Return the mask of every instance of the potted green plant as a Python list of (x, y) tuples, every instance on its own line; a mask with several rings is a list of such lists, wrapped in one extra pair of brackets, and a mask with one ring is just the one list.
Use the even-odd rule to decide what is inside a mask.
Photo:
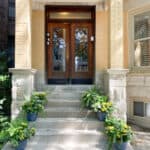
[(129, 140), (130, 141), (132, 137), (133, 133), (130, 126), (127, 125), (123, 120), (112, 117), (108, 118), (106, 118), (105, 123), (105, 130), (107, 137), (108, 135), (109, 145), (109, 150), (113, 149), (112, 148), (112, 147), (116, 150), (127, 150), (127, 145)]
[(33, 128), (29, 127), (29, 126), (27, 122), (21, 119), (16, 119), (18, 120), (15, 120), (10, 123), (10, 127), (6, 130), (6, 134), (7, 133), (9, 137), (9, 141), (12, 145), (12, 146), (16, 148), (16, 150), (24, 150), (26, 146), (27, 142), (27, 138), (28, 139), (35, 134), (35, 128)]
[(35, 121), (37, 118), (38, 113), (42, 111), (43, 111), (44, 107), (43, 105), (39, 103), (33, 98), (32, 97), (30, 101), (26, 101), (23, 105), (22, 107), (23, 111), (25, 111), (27, 114), (27, 120), (30, 121)]
[(81, 105), (84, 107), (91, 109), (92, 104), (98, 101), (102, 101), (100, 100), (104, 99), (104, 97), (107, 99), (107, 97), (106, 96), (102, 96), (101, 95), (100, 91), (95, 87), (92, 88), (84, 92), (81, 97)]
[(32, 96), (30, 97), (36, 100), (37, 102), (38, 103), (43, 105), (44, 107), (46, 105), (48, 101), (47, 98), (47, 93), (45, 92), (33, 92)]
[(107, 115), (111, 113), (112, 112), (114, 108), (112, 102), (108, 101), (107, 102), (105, 98), (103, 101), (98, 101), (92, 105), (92, 107), (93, 111), (97, 113), (98, 119), (101, 121), (105, 121)]

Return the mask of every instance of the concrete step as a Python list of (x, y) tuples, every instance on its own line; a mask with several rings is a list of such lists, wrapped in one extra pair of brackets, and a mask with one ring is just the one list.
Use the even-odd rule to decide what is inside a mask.
[(73, 144), (69, 143), (71, 144), (64, 144), (64, 145), (57, 143), (59, 144), (43, 144), (38, 146), (37, 144), (33, 145), (29, 145), (27, 146), (27, 150), (105, 150), (107, 149), (107, 145), (103, 143), (104, 144), (99, 145), (101, 144), (81, 144), (77, 145)]
[(51, 107), (53, 108), (46, 108), (45, 111), (40, 114), (39, 113), (39, 117), (46, 118), (87, 118), (94, 117), (95, 119), (96, 115), (93, 111), (84, 109), (82, 109), (74, 107), (59, 107), (61, 108), (55, 107)]
[(41, 87), (41, 90), (52, 92), (57, 91), (61, 92), (61, 91), (65, 92), (66, 90), (66, 92), (71, 91), (77, 92), (81, 91), (79, 92), (84, 91), (85, 91), (93, 87), (93, 85), (43, 85), (45, 86)]
[(82, 93), (76, 93), (74, 92), (70, 93), (66, 92), (68, 93), (64, 92), (66, 93), (62, 92), (57, 92), (59, 91), (56, 92), (52, 92), (50, 95), (49, 93), (47, 97), (49, 98), (47, 99), (53, 99), (51, 98), (56, 99), (79, 99), (80, 100)]
[(57, 100), (52, 99), (50, 100), (48, 100), (47, 108), (48, 107), (76, 107), (80, 108), (81, 107), (81, 103), (80, 100), (62, 100), (58, 99), (60, 100), (56, 99)]
[(103, 133), (99, 131), (92, 131), (74, 130), (46, 130), (42, 129), (44, 130), (38, 130), (36, 131), (36, 135), (32, 138), (31, 138), (29, 143), (27, 144), (30, 145), (34, 145), (38, 143), (43, 144), (41, 145), (50, 144), (48, 145), (54, 144), (69, 145), (73, 145), (88, 144), (95, 144), (106, 143), (107, 139), (104, 133)]
[(94, 130), (101, 131), (99, 130), (103, 131), (104, 129), (104, 123), (99, 121), (96, 119), (90, 118), (92, 119), (72, 118), (38, 118), (38, 120), (34, 123), (30, 124), (36, 128), (41, 129), (56, 129), (54, 130), (59, 129), (65, 130), (67, 129), (76, 130), (74, 129), (79, 130), (79, 129), (82, 130)]

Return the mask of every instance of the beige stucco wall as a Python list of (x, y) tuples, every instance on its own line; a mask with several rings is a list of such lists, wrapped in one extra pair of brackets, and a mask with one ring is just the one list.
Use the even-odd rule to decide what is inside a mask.
[(45, 22), (44, 17), (45, 19), (44, 14), (44, 10), (33, 10), (32, 13), (32, 68), (34, 68), (40, 70), (44, 70), (45, 66), (45, 50), (44, 41), (45, 41), (44, 37), (45, 33), (44, 35)]
[[(33, 10), (32, 15), (32, 67), (39, 70), (43, 70), (45, 67), (45, 57), (44, 38), (44, 11), (42, 10)], [(106, 11), (97, 11), (96, 14), (96, 53), (96, 70), (102, 70), (107, 68), (108, 66), (108, 12)]]
[(97, 11), (96, 14), (96, 71), (100, 71), (104, 69), (107, 69), (108, 67), (109, 62), (108, 61), (108, 51), (109, 47), (108, 28), (109, 28), (108, 21), (108, 11)]

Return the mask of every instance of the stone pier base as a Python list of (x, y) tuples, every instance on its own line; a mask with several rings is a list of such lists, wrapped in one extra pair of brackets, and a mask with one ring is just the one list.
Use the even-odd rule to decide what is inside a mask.
[(20, 109), (26, 97), (28, 100), (30, 96), (34, 89), (34, 76), (36, 72), (36, 70), (34, 69), (20, 69), (12, 68), (14, 69), (9, 69), (9, 70), (12, 74), (12, 100), (11, 113), (12, 119), (16, 118), (18, 115), (20, 111)]
[(126, 89), (126, 85), (127, 81), (126, 80), (126, 76), (128, 72), (128, 70), (126, 69), (109, 69), (108, 72), (108, 87), (109, 97), (110, 99), (114, 104), (116, 108), (114, 115), (118, 118), (122, 119), (126, 121), (127, 119), (127, 100)]

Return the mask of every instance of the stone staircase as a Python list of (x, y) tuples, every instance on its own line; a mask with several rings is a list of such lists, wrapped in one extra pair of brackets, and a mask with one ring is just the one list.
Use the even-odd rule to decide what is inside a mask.
[(31, 124), (36, 127), (36, 135), (32, 138), (29, 141), (26, 149), (29, 150), (107, 150), (107, 143), (106, 138), (103, 132), (104, 128), (103, 123), (97, 120), (94, 113), (88, 110), (82, 109), (80, 105), (80, 96), (82, 92), (92, 87), (87, 85), (81, 86), (73, 86), (47, 86), (43, 89), (46, 91), (50, 91), (48, 95), (48, 105), (43, 113), (39, 115), (38, 120), (34, 123)]

